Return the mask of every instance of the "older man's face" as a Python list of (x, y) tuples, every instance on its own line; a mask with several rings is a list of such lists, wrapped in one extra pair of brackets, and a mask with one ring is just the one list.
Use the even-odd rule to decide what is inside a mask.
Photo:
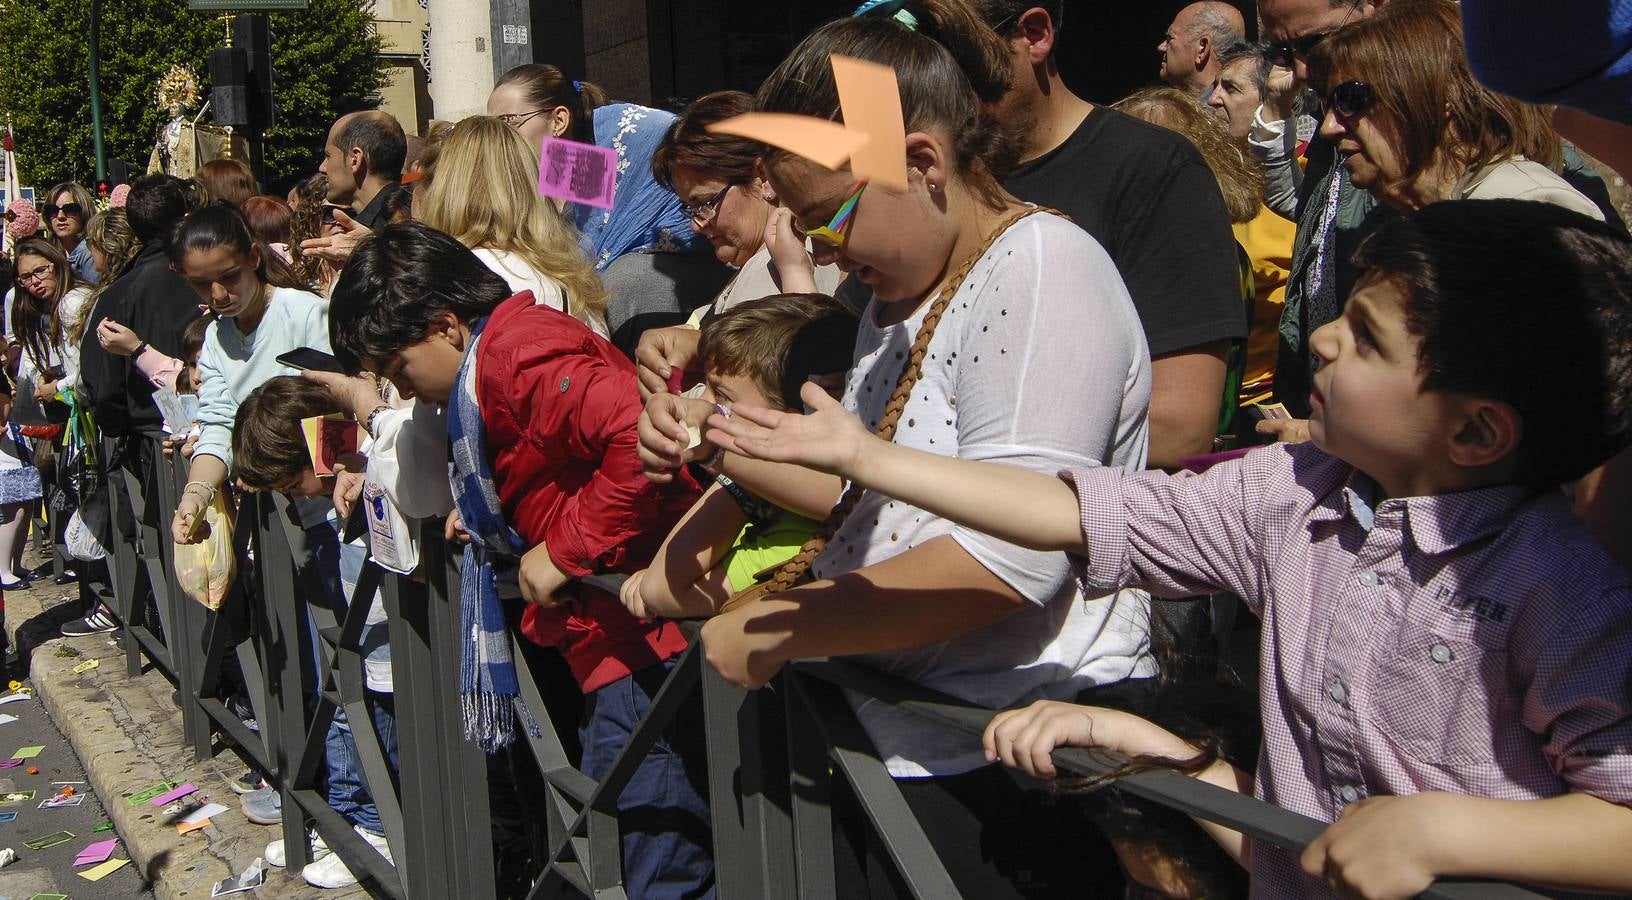
[[(1299, 84), (1307, 82), (1307, 52), (1320, 38), (1351, 22), (1368, 15), (1374, 10), (1374, 3), (1369, 0), (1357, 0), (1334, 7), (1326, 0), (1259, 0), (1259, 10), (1264, 26), (1264, 36), (1275, 54), (1278, 48), (1295, 48), (1291, 67)], [(1285, 65), (1287, 60), (1276, 58), (1275, 63)]]
[(1169, 84), (1182, 85), (1195, 71), (1194, 61), (1198, 41), (1192, 25), (1191, 17), (1181, 10), (1169, 26), (1157, 48), (1159, 55), (1159, 67), (1158, 76)]
[(1245, 142), (1249, 135), (1256, 110), (1263, 100), (1253, 78), (1256, 62), (1250, 58), (1235, 61), (1223, 67), (1220, 76), (1207, 100), (1208, 104), (1224, 123), (1231, 136), (1239, 142)]

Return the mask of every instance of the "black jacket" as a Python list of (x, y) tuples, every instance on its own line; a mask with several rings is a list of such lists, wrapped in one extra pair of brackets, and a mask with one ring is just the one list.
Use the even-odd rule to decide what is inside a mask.
[(182, 338), (187, 326), (200, 316), (199, 296), (182, 276), (172, 271), (162, 246), (146, 246), (133, 262), (130, 269), (102, 293), (90, 315), (81, 347), (81, 366), (85, 405), (92, 410), (100, 430), (114, 437), (140, 431), (155, 435), (162, 433), (162, 417), (151, 398), (154, 388), (148, 378), (127, 358), (107, 353), (96, 338), (96, 325), (105, 317), (131, 328), (139, 338), (163, 354), (181, 359)]

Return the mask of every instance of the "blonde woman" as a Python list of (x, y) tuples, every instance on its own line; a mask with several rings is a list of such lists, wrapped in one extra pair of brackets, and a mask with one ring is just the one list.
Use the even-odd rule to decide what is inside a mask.
[(574, 229), (537, 192), (539, 152), (516, 130), (495, 117), (477, 116), (463, 120), (450, 130), (417, 187), (415, 207), (421, 222), (451, 235), (468, 247), (515, 292), (531, 290), (539, 303), (567, 312), (604, 337), (608, 335), (605, 322), (607, 292), (592, 268), (582, 257)]

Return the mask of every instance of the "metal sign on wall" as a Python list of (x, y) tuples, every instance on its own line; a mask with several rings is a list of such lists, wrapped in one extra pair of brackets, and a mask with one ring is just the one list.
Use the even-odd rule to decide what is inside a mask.
[(188, 0), (188, 8), (192, 11), (225, 12), (252, 12), (298, 10), (305, 10), (308, 6), (308, 0)]

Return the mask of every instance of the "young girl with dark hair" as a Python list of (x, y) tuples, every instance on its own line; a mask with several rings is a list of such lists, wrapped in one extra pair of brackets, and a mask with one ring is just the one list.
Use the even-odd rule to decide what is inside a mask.
[[(1150, 363), (1140, 323), (1115, 265), (1094, 239), (1062, 217), (1017, 201), (999, 184), (1013, 146), (983, 112), (958, 57), (925, 33), (963, 35), (963, 66), (979, 65), (979, 83), (1004, 83), (1009, 59), (1000, 40), (963, 2), (909, 3), (914, 24), (879, 16), (834, 21), (812, 33), (760, 87), (756, 110), (849, 122), (835, 83), (833, 55), (889, 65), (895, 73), (904, 123), (903, 191), (775, 149), (764, 158), (769, 180), (804, 232), (816, 239), (816, 263), (836, 262), (871, 289), (842, 403), (881, 435), (930, 453), (994, 461), (1047, 473), (1078, 465), (1140, 470), (1146, 459)], [(794, 659), (840, 655), (981, 705), (1000, 708), (1028, 698), (1141, 693), (1155, 668), (1148, 651), (1148, 597), (1140, 592), (1082, 593), (1063, 554), (1034, 552), (966, 529), (923, 509), (843, 485), (837, 477), (753, 462), (728, 452), (718, 458), (726, 475), (753, 492), (828, 522), (760, 596), (708, 621), (701, 633), (708, 660), (731, 682), (758, 688)], [(964, 897), (1082, 896), (1082, 868), (1091, 852), (1057, 808), (1018, 787), (973, 746), (884, 703), (864, 703), (856, 713)], [(895, 889), (856, 800), (835, 790), (840, 896), (888, 896)], [(643, 434), (649, 464), (711, 459), (718, 449), (706, 441), (688, 451), (685, 424), (698, 425), (713, 406), (664, 393), (652, 397)]]

